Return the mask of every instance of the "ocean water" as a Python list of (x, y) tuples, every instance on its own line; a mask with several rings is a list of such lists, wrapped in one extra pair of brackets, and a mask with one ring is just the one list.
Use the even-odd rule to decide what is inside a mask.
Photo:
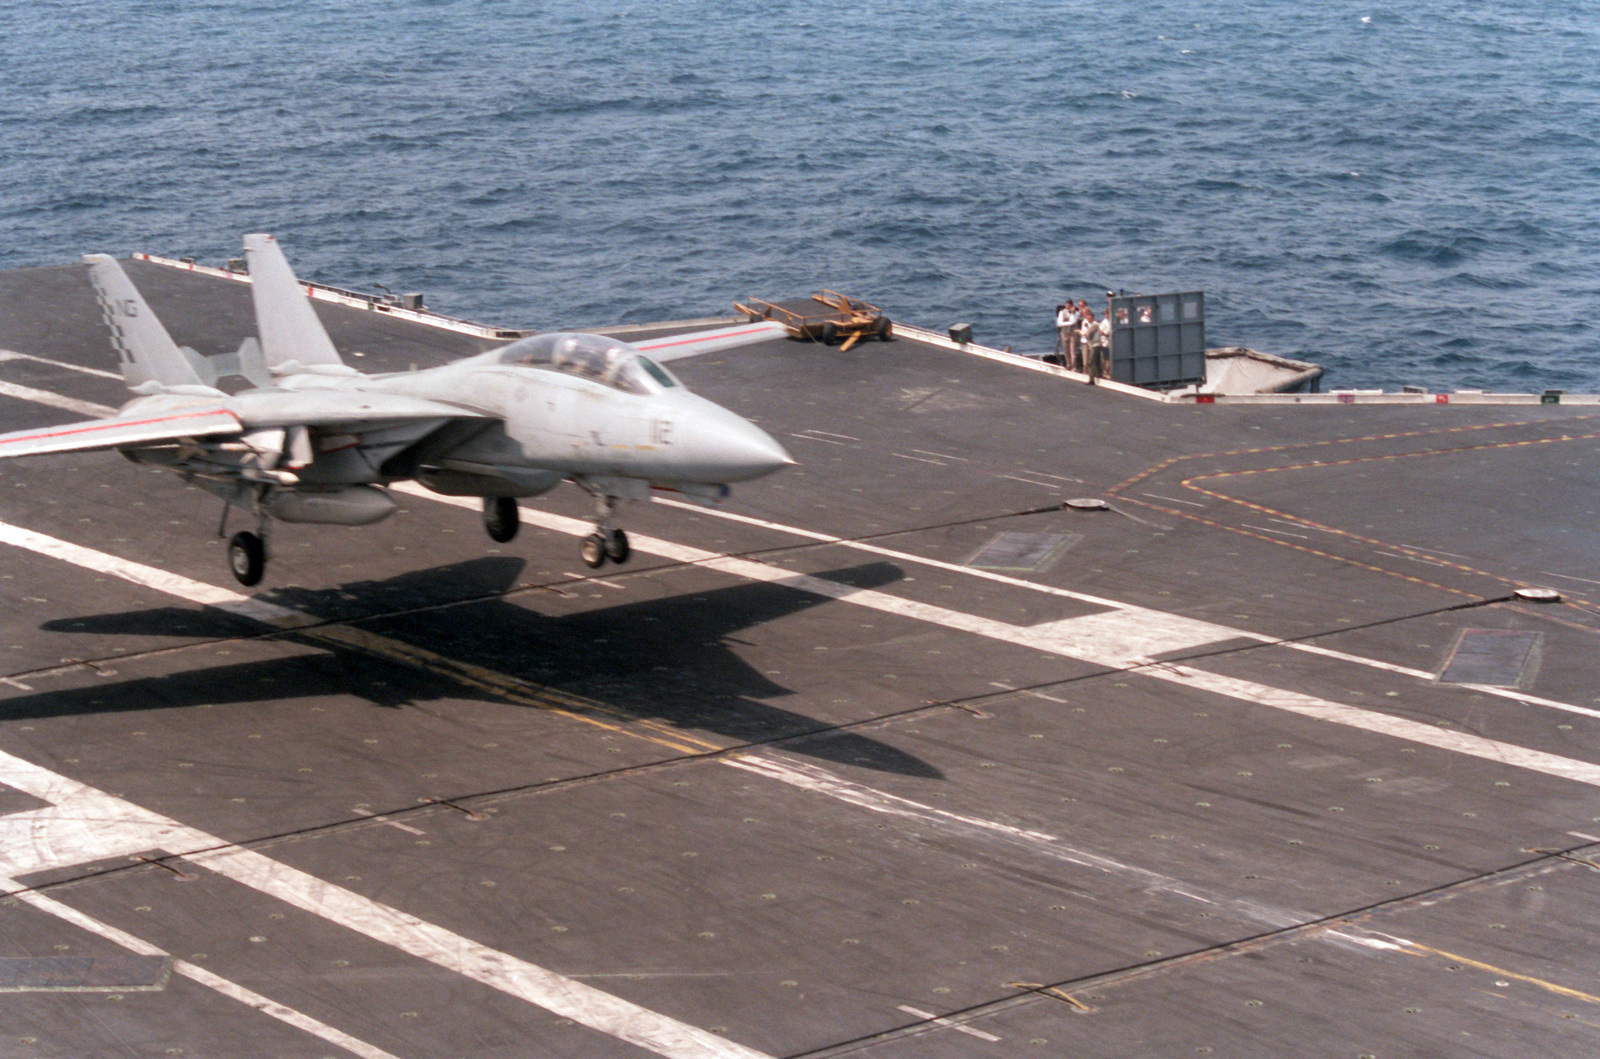
[(740, 297), (787, 298), (829, 287), (868, 297), (898, 318), (934, 327), (970, 320), (980, 342), (1030, 351), (1050, 347), (1052, 310), (1067, 294), (1097, 303), (1105, 291), (1205, 290), (1210, 345), (1239, 344), (1325, 364), (1333, 386), (1600, 391), (1600, 12), (1590, 3), (1485, 4), (1451, 0), (1341, 4), (1248, 0), (1227, 5), (1161, 0), (1135, 5), (887, 0), (865, 4), (600, 0), (583, 5), (487, 0), (291, 3), (280, 0), (65, 0), (44, 4), (0, 1), (0, 269), (65, 262), (84, 252), (152, 252), (222, 263), (246, 230), (276, 232), (302, 276), (344, 286), (424, 292), (431, 308), (487, 322), (549, 329), (724, 313)]

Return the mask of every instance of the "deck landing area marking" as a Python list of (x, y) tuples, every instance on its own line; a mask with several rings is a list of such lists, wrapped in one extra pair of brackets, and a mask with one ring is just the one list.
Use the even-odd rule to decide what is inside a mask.
[[(392, 947), (614, 1037), (673, 1059), (770, 1059), (763, 1054), (493, 948), (77, 781), (0, 751), (0, 782), (50, 803), (48, 808), (0, 817), (0, 878), (7, 882), (19, 876), (154, 849), (182, 852), (189, 862)], [(61, 904), (36, 893), (36, 906), (56, 914)], [(150, 946), (129, 936), (132, 950), (154, 956)]]
[[(1037, 854), (1123, 878), (1138, 886), (1225, 910), (1244, 921), (1282, 930), (1316, 919), (1308, 913), (1237, 899), (1089, 851), (1074, 848), (1055, 836), (939, 809), (852, 782), (814, 765), (752, 754), (717, 757), (719, 763), (874, 812), (907, 818), (956, 837), (997, 839), (1024, 847)], [(47, 808), (0, 818), (0, 850), (33, 849), (33, 859), (11, 864), (10, 873), (16, 875), (156, 848), (183, 854), (193, 863), (205, 866), (221, 853), (188, 854), (186, 842), (198, 837), (216, 845), (217, 840), (184, 829), (167, 835), (137, 828), (122, 835), (122, 845), (109, 846), (108, 831), (82, 828), (82, 807), (63, 807), (63, 799), (55, 795)], [(37, 549), (42, 553), (163, 590), (192, 602), (202, 602), (274, 624), (293, 626), (310, 619), (300, 612), (243, 597), (229, 589), (203, 584), (0, 523), (0, 541)], [(848, 593), (850, 587), (767, 566), (770, 579), (803, 578), (817, 590)], [(411, 645), (377, 645), (378, 654), (403, 663), (419, 661)], [(1329, 931), (1330, 939), (1377, 948), (1386, 948), (1349, 931)], [(368, 638), (346, 643), (334, 636), (321, 637), (332, 643), (374, 650)], [(711, 744), (677, 748), (688, 754), (704, 753), (721, 749)], [(667, 543), (645, 537), (635, 546), (652, 551)], [(474, 686), (497, 686), (493, 673), (473, 679)], [(1212, 627), (1198, 623), (1192, 635), (1209, 635)], [(90, 819), (117, 819), (117, 814), (108, 809)], [(72, 781), (57, 776), (63, 790), (73, 790)], [(426, 669), (449, 673), (448, 667), (429, 664)], [(331, 626), (315, 631), (326, 634), (343, 627)], [(1127, 615), (1113, 614), (1112, 619), (1128, 621)], [(132, 807), (145, 818), (155, 816)], [(585, 527), (580, 520), (561, 520)], [(8, 826), (18, 833), (7, 837)]]
[[(873, 590), (861, 590), (739, 558), (665, 542), (640, 540), (634, 546), (735, 576), (773, 583), (782, 583), (795, 588), (940, 625), (1114, 667), (1143, 664), (1150, 654), (1205, 645), (1241, 635), (1237, 631), (1168, 614), (1106, 602), (1114, 608), (1110, 615), (1094, 615), (1028, 628), (987, 621), (972, 615), (916, 603)], [(1243, 681), (1187, 667), (1150, 665), (1136, 671), (1154, 678), (1173, 681), (1200, 690), (1332, 722), (1471, 755), (1502, 764), (1509, 764), (1592, 785), (1600, 784), (1600, 767), (1559, 757), (1454, 732), (1444, 732), (1427, 725)], [(1135, 655), (1128, 645), (1115, 645), (1119, 649), (1108, 654), (1106, 646), (1086, 643), (1083, 634), (1095, 621), (1108, 622), (1125, 631), (1137, 624), (1141, 631), (1148, 631), (1141, 620), (1150, 615), (1160, 622), (1150, 643), (1152, 649)], [(193, 863), (239, 878), (276, 872), (269, 859), (236, 847), (193, 858)], [(337, 907), (339, 915), (360, 917), (372, 911), (358, 904), (366, 899), (308, 876), (275, 881), (292, 892), (308, 884), (317, 893), (304, 899), (321, 908), (324, 902), (339, 906), (344, 894), (358, 902), (357, 908)], [(138, 582), (170, 593), (179, 581), (228, 597), (217, 603), (206, 599), (207, 605), (221, 605), (270, 607), (228, 591), (164, 574), (173, 581), (153, 576)], [(561, 532), (588, 533), (589, 523), (534, 511), (525, 513)], [(442, 930), (420, 921), (409, 923), (403, 913), (377, 905), (383, 912), (401, 918), (400, 928), (418, 926), (425, 936), (409, 940), (425, 949), (432, 940), (427, 931)], [(50, 553), (73, 562), (91, 554), (112, 561), (112, 557), (61, 542), (52, 542), (61, 546)], [(717, 1038), (712, 1040), (740, 1051), (661, 1052), (662, 1054), (709, 1055), (759, 1055)], [(116, 573), (131, 580), (142, 575), (135, 564), (126, 564)], [(839, 793), (823, 792), (856, 804), (857, 791), (844, 798)], [(766, 773), (794, 786), (816, 787)], [(148, 842), (148, 835), (138, 848), (146, 850), (161, 845)], [(51, 540), (34, 533), (33, 544)], [(1118, 864), (1116, 870), (1140, 871), (1131, 866)], [(436, 501), (443, 499), (417, 490), (417, 494)], [(268, 621), (272, 616), (265, 612), (254, 615)], [(916, 806), (931, 812), (941, 812), (930, 807)], [(972, 820), (974, 825), (985, 825), (989, 822)], [(63, 846), (71, 848), (71, 838), (67, 838)], [(292, 612), (276, 615), (281, 621)], [(887, 798), (869, 788), (860, 789)], [(59, 814), (54, 819), (55, 825), (62, 823)], [(927, 562), (917, 557), (908, 556), (916, 562)], [(1244, 634), (1260, 641), (1266, 638)], [(1051, 837), (1029, 835), (1030, 839)], [(1027, 585), (1036, 590), (1043, 586)], [(461, 506), (477, 506), (468, 502)]]
[(188, 961), (170, 957), (166, 952), (142, 939), (102, 922), (39, 892), (25, 889), (14, 880), (0, 876), (0, 887), (13, 893), (12, 898), (114, 943), (141, 956), (167, 957), (172, 971), (223, 995), (365, 1059), (399, 1059), (393, 1054), (353, 1037), (303, 1013), (278, 1003)]

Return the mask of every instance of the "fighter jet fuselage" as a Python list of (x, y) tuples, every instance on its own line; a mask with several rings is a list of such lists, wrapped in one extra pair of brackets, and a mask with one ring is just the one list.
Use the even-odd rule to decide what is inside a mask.
[(782, 334), (781, 325), (752, 323), (635, 345), (584, 332), (541, 334), (437, 368), (365, 376), (342, 362), (271, 236), (246, 236), (260, 339), (241, 346), (236, 365), (257, 386), (231, 395), (219, 389), (205, 357), (177, 348), (116, 262), (100, 254), (86, 258), (129, 387), (141, 394), (109, 419), (0, 436), (0, 457), (114, 447), (135, 461), (170, 468), (261, 520), (258, 531), (237, 533), (230, 544), (230, 566), (243, 584), (259, 582), (265, 563), (266, 520), (361, 525), (381, 520), (397, 507), (384, 486), (410, 478), (439, 493), (483, 497), (485, 528), (495, 540), (508, 541), (517, 529), (516, 498), (538, 496), (566, 479), (596, 497), (596, 532), (584, 541), (582, 556), (591, 567), (628, 558), (627, 536), (610, 523), (620, 502), (649, 499), (651, 488), (667, 488), (710, 504), (727, 496), (729, 484), (758, 478), (793, 462), (776, 440), (737, 414), (692, 393), (646, 350), (661, 349), (661, 359), (693, 355)]

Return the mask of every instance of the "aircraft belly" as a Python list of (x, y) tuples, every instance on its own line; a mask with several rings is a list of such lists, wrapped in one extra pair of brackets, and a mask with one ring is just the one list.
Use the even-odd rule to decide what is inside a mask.
[(394, 447), (379, 448), (375, 451), (362, 447), (354, 447), (327, 453), (319, 453), (310, 465), (296, 472), (302, 481), (311, 484), (364, 484), (382, 481), (383, 477), (377, 469), (385, 455), (392, 452)]
[(456, 460), (476, 463), (517, 465), (529, 462), (527, 446), (508, 435), (505, 425), (498, 423), (456, 444), (441, 448), (431, 453), (429, 462), (435, 462)]
[(545, 459), (530, 458), (528, 447), (509, 436), (503, 423), (496, 423), (455, 444), (430, 452), (419, 464), (415, 472), (418, 480), (433, 491), (449, 495), (534, 497), (556, 486), (568, 473), (559, 453), (554, 458), (537, 450), (532, 453)]
[(561, 482), (566, 475), (565, 470), (546, 470), (517, 466), (472, 463), (464, 461), (448, 460), (418, 469), (417, 480), (429, 489), (445, 495), (534, 497), (547, 492)]

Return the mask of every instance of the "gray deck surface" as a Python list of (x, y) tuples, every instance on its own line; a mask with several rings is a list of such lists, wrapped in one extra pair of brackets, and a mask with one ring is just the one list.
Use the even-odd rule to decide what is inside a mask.
[[(1599, 415), (1568, 407), (1177, 407), (1150, 403), (903, 340), (838, 349), (783, 340), (675, 365), (688, 384), (772, 431), (801, 466), (740, 488), (720, 513), (657, 503), (625, 510), (634, 561), (589, 572), (563, 522), (495, 546), (471, 509), (401, 492), (402, 512), (373, 528), (275, 526), (261, 610), (233, 601), (212, 497), (105, 452), (6, 462), (0, 476), (0, 876), (0, 1055), (288, 1057), (974, 1056), (1547, 1057), (1600, 1055), (1600, 866)], [(83, 418), (46, 395), (114, 406), (125, 399), (114, 363), (80, 267), (0, 273), (0, 350), (0, 429)], [(253, 329), (243, 286), (138, 263), (129, 270), (179, 342), (224, 353)], [(480, 341), (323, 305), (335, 342), (371, 371), (426, 365), (484, 348)], [(566, 486), (529, 507), (582, 519), (589, 501)], [(1436, 680), (1464, 641), (1463, 672), (1496, 674), (1505, 688)], [(1541, 606), (1509, 598), (1527, 583), (1560, 588), (1565, 602)], [(1062, 509), (1074, 496), (1109, 499), (1111, 511)]]

